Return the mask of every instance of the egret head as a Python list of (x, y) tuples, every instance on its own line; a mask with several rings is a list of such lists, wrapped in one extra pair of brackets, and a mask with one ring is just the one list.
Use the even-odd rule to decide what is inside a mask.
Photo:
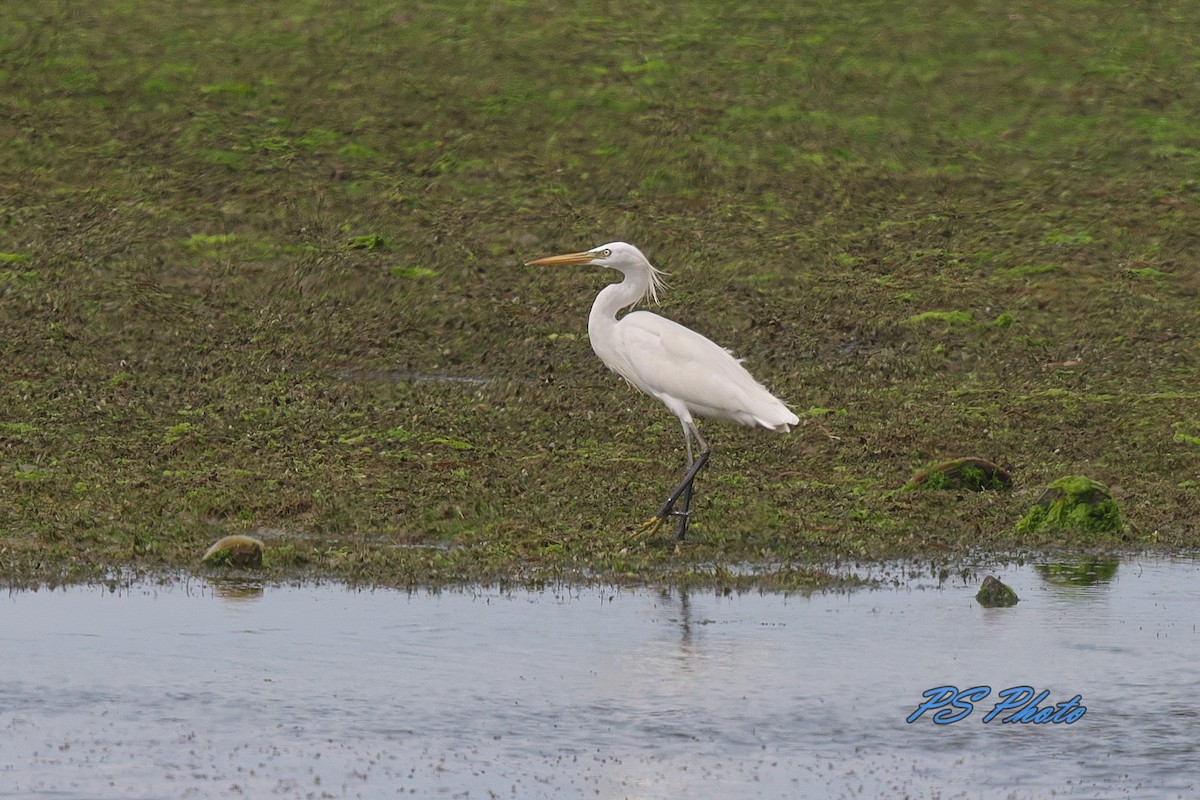
[(646, 281), (646, 297), (650, 298), (654, 303), (658, 303), (658, 291), (666, 286), (662, 277), (664, 273), (653, 266), (637, 247), (624, 242), (612, 242), (586, 251), (546, 257), (527, 262), (527, 265), (565, 265), (572, 264), (600, 266), (618, 270), (628, 278)]

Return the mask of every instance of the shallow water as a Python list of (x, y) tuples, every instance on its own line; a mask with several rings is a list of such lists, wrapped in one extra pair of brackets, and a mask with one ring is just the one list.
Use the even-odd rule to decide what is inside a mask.
[[(0, 797), (111, 798), (203, 797), (738, 798), (779, 797), (1195, 797), (1200, 786), (1200, 565), (1193, 561), (1140, 560), (1101, 566), (1094, 575), (1014, 566), (995, 572), (1023, 598), (1014, 609), (983, 609), (973, 599), (978, 583), (918, 581), (902, 588), (790, 597), (592, 589), (503, 594), (367, 592), (329, 586), (234, 591), (200, 583), (110, 591), (94, 587), (10, 594), (0, 604)], [(1023, 685), (1051, 691), (1042, 708), (1080, 696), (1087, 713), (1073, 724), (983, 724), (1001, 689)], [(935, 725), (930, 712), (908, 725), (926, 689), (990, 685), (992, 693), (959, 723)]]

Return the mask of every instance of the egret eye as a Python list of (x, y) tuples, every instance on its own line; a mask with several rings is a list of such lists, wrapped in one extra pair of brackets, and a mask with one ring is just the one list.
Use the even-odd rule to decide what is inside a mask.
[(606, 248), (600, 252), (600, 257), (605, 258), (609, 257), (612, 253), (611, 250)]

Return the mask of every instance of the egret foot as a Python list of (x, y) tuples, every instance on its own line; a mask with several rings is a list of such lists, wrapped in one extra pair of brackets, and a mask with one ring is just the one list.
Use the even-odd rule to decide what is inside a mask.
[(656, 515), (633, 527), (628, 534), (628, 538), (633, 539), (651, 536), (658, 532), (664, 523), (666, 518), (662, 515)]
[(631, 528), (628, 534), (628, 538), (633, 539), (653, 536), (663, 527), (669, 517), (675, 517), (679, 520), (673, 540), (678, 543), (683, 542), (688, 528), (690, 512), (671, 509), (664, 511)]

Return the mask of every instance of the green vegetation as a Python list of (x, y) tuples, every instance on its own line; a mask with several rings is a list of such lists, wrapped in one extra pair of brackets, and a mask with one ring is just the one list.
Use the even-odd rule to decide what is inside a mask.
[(1013, 477), (1004, 469), (985, 459), (971, 458), (960, 458), (938, 463), (919, 472), (902, 488), (908, 490), (921, 489), (926, 490), (1007, 491), (1013, 488)]
[(968, 324), (972, 322), (973, 316), (971, 312), (961, 311), (926, 311), (909, 317), (907, 323), (911, 325), (918, 325), (931, 322), (942, 323), (947, 326)]
[[(1004, 2), (648, 3), (604, 15), (588, 2), (167, 2), (30, 0), (0, 4), (0, 457), (0, 582), (93, 579), (114, 569), (195, 568), (211, 541), (244, 532), (266, 542), (266, 576), (318, 575), (397, 584), (587, 580), (801, 588), (834, 580), (818, 566), (836, 558), (941, 557), (973, 549), (1195, 547), (1200, 508), (1196, 375), (1200, 375), (1200, 271), (1195, 268), (1200, 205), (1200, 77), (1192, 3)], [(582, 268), (526, 269), (525, 260), (618, 239), (636, 242), (671, 278), (663, 312), (732, 348), (767, 385), (804, 414), (789, 437), (708, 424), (715, 457), (698, 482), (689, 546), (628, 540), (626, 529), (653, 513), (684, 459), (676, 420), (603, 370), (584, 339), (591, 297), (613, 276)], [(1077, 471), (1102, 479), (1123, 503), (1122, 529), (1078, 536), (1016, 527), (1035, 485)], [(965, 451), (1012, 466), (1012, 493), (896, 492), (916, 468)]]
[(1119, 509), (1107, 487), (1100, 483), (1084, 476), (1067, 476), (1054, 481), (1018, 523), (1016, 528), (1020, 532), (1059, 533), (1063, 532), (1106, 533), (1119, 531), (1123, 528)]
[(353, 237), (347, 241), (346, 246), (353, 249), (391, 249), (388, 243), (383, 237), (378, 234), (367, 234)]

